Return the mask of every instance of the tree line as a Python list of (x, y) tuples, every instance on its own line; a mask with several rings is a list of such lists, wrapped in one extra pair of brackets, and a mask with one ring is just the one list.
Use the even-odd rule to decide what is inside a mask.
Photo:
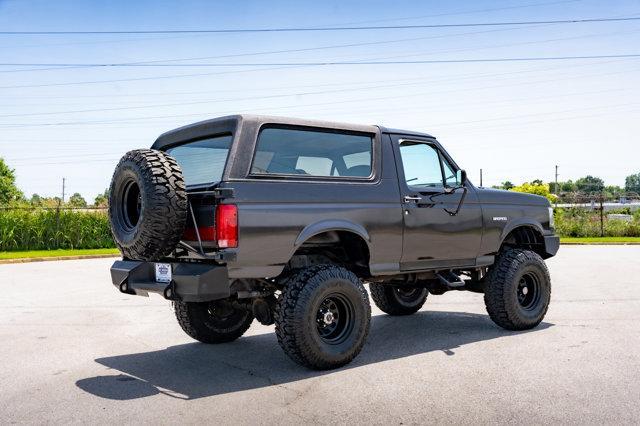
[(108, 202), (109, 192), (107, 188), (103, 193), (97, 195), (91, 203), (86, 201), (80, 193), (74, 193), (63, 203), (61, 198), (56, 196), (52, 197), (46, 197), (38, 194), (34, 194), (29, 198), (17, 187), (16, 183), (15, 170), (9, 167), (5, 161), (0, 156), (0, 205), (27, 205), (37, 207), (53, 208), (60, 207), (80, 208), (95, 207), (106, 207)]
[(626, 177), (624, 187), (616, 185), (606, 185), (603, 179), (594, 176), (588, 175), (574, 181), (572, 180), (546, 183), (539, 179), (536, 179), (530, 182), (526, 182), (521, 185), (514, 185), (511, 181), (506, 181), (499, 185), (493, 186), (493, 188), (532, 193), (545, 196), (553, 200), (557, 198), (562, 198), (570, 194), (580, 193), (587, 195), (601, 195), (605, 198), (610, 199), (615, 199), (627, 196), (630, 193), (640, 194), (640, 172)]

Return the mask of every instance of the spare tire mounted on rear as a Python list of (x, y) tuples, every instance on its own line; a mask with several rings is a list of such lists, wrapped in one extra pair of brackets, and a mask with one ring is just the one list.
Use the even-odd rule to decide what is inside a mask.
[(149, 149), (140, 149), (128, 152), (122, 157), (115, 170), (110, 187), (109, 206), (109, 218), (113, 237), (124, 258), (147, 261), (159, 260), (172, 252), (183, 235), (187, 219), (187, 196), (185, 184), (180, 167), (174, 159), (163, 152)]

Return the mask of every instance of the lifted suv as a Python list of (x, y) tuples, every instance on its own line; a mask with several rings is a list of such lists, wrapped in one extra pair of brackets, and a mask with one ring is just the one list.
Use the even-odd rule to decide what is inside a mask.
[(551, 291), (550, 276), (543, 260), (556, 254), (560, 242), (553, 229), (553, 212), (547, 199), (538, 196), (475, 187), (435, 138), (427, 134), (369, 126), (270, 117), (238, 115), (196, 123), (161, 135), (151, 148), (127, 152), (117, 166), (111, 183), (109, 212), (113, 236), (124, 257), (111, 266), (112, 283), (124, 293), (140, 295), (156, 292), (173, 302), (178, 323), (189, 336), (204, 343), (228, 342), (240, 337), (255, 319), (264, 324), (275, 324), (278, 343), (295, 362), (316, 369), (336, 368), (349, 362), (361, 351), (369, 330), (371, 312), (365, 282), (373, 300), (380, 309), (390, 315), (408, 315), (420, 310), (429, 293), (436, 296), (455, 289), (483, 293), (487, 310), (493, 322), (508, 330), (525, 330), (540, 324), (547, 310)]

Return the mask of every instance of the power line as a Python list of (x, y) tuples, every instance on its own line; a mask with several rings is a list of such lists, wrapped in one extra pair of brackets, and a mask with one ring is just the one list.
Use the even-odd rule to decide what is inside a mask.
[[(30, 127), (97, 124), (132, 122), (142, 120), (193, 117), (211, 115), (216, 115), (210, 111), (206, 113), (175, 114), (169, 115), (150, 116), (103, 120), (44, 123), (0, 123), (2, 127), (6, 129)], [(283, 106), (263, 108), (253, 108), (253, 111), (294, 108), (330, 105), (332, 109), (338, 104), (363, 101), (384, 100), (410, 96), (417, 96), (466, 91), (470, 89), (451, 89), (418, 93), (396, 95), (392, 96), (359, 98), (346, 100), (333, 100), (329, 102), (306, 104), (298, 104)], [(473, 90), (493, 88), (513, 87), (524, 84), (529, 85), (533, 84), (557, 81), (558, 77), (512, 83), (482, 86)], [(614, 75), (637, 71), (633, 70), (599, 73), (571, 74), (572, 79), (587, 77)], [(187, 104), (196, 104), (250, 100), (246, 98), (226, 98), (191, 102)], [(423, 79), (411, 79), (407, 81), (419, 81), (415, 83), (382, 85), (376, 87), (418, 86)], [(541, 69), (533, 69), (502, 73), (485, 73), (493, 76), (520, 73), (537, 72)], [(292, 93), (284, 95), (271, 95), (260, 97), (251, 97), (251, 99), (293, 96), (301, 95), (303, 93)], [(445, 78), (447, 79), (425, 80), (439, 82), (448, 80), (457, 81), (461, 78)], [(326, 90), (328, 91), (308, 92), (306, 94), (318, 94), (335, 92), (335, 90)], [(172, 106), (172, 104), (154, 104), (143, 107), (151, 107)], [(115, 109), (138, 109), (143, 106), (135, 107), (121, 107)], [(479, 76), (475, 74), (466, 74), (471, 78)], [(101, 109), (97, 111), (83, 111), (86, 112), (97, 112), (109, 109)], [(215, 114), (227, 114), (230, 112), (226, 111)], [(364, 88), (359, 87), (350, 90), (359, 90)], [(185, 105), (188, 103), (182, 102), (178, 105)]]
[(182, 78), (219, 75), (228, 74), (246, 73), (258, 71), (277, 70), (288, 67), (273, 67), (271, 68), (264, 68), (244, 70), (237, 70), (209, 73), (184, 74), (159, 76), (145, 77), (129, 78), (117, 79), (85, 81), (68, 82), (58, 83), (33, 84), (27, 85), (0, 86), (0, 89), (31, 88), (66, 86), (74, 85), (93, 84), (129, 82), (133, 82), (151, 80), (157, 80), (177, 78)]
[(184, 34), (207, 33), (265, 33), (288, 32), (309, 32), (342, 31), (379, 30), (404, 29), (453, 28), (464, 27), (509, 26), (548, 24), (565, 24), (611, 22), (638, 21), (640, 17), (623, 17), (621, 18), (598, 18), (528, 21), (486, 22), (439, 24), (401, 25), (373, 26), (346, 26), (324, 27), (300, 27), (278, 28), (246, 28), (224, 29), (188, 29), (166, 30), (113, 30), (101, 31), (97, 30), (81, 31), (0, 31), (0, 35), (89, 35), (112, 34)]
[[(52, 87), (76, 85), (95, 84), (130, 82), (157, 80), (179, 78), (200, 77), (234, 73), (245, 73), (278, 70), (287, 67), (278, 67), (274, 68), (259, 68), (251, 70), (231, 71), (227, 71), (212, 73), (182, 74), (177, 74), (158, 76), (99, 80), (79, 81), (56, 83), (33, 84), (23, 85), (0, 86), (0, 89), (31, 88)], [(506, 28), (448, 34), (423, 37), (408, 39), (401, 39), (371, 42), (375, 44), (382, 44), (429, 39), (435, 39), (482, 34), (518, 30), (524, 27), (518, 28)], [(261, 52), (246, 53), (248, 55), (255, 55), (276, 53), (274, 51), (265, 51)], [(352, 47), (345, 45), (333, 45), (329, 46), (322, 46), (318, 49), (345, 47)], [(64, 67), (57, 67), (56, 69), (69, 69)], [(12, 72), (16, 70), (5, 70), (4, 72)], [(544, 25), (528, 27), (535, 28)]]
[[(192, 59), (211, 59), (229, 57), (247, 56), (269, 54), (301, 52), (336, 48), (353, 47), (422, 40), (453, 37), (476, 34), (518, 30), (522, 28), (511, 28), (487, 30), (419, 37), (382, 41), (346, 44), (295, 49), (279, 50), (212, 56)], [(536, 3), (514, 6), (486, 9), (480, 9), (451, 13), (447, 13), (400, 18), (384, 19), (345, 23), (336, 25), (343, 25), (371, 23), (413, 19), (417, 19), (484, 12), (522, 8), (563, 3), (572, 3), (581, 1), (583, 0), (568, 0), (543, 3)], [(28, 45), (11, 45), (15, 47), (43, 47), (64, 45), (83, 44), (114, 43), (147, 40), (161, 40), (190, 37), (190, 35), (185, 35), (181, 36), (156, 38), (143, 38), (123, 39), (100, 41)], [(547, 25), (533, 25), (528, 28), (535, 28)], [(66, 69), (64, 68), (52, 68), (52, 70), (59, 69)], [(39, 68), (33, 71), (40, 71)]]
[[(397, 39), (355, 43), (340, 44), (310, 47), (306, 48), (284, 49), (253, 52), (247, 52), (232, 54), (183, 58), (177, 58), (158, 60), (129, 62), (126, 64), (148, 64), (168, 62), (178, 62), (242, 57), (288, 53), (297, 53), (353, 47), (359, 47), (398, 43), (451, 37), (461, 35), (467, 35), (487, 33), (509, 31), (515, 28), (508, 28), (506, 29), (499, 29), (430, 36)], [(623, 32), (599, 33), (568, 37), (507, 44), (499, 46), (524, 45), (569, 40), (625, 34), (639, 32), (636, 30)], [(59, 70), (63, 70), (92, 67), (92, 65), (78, 66), (62, 66), (42, 68), (5, 70), (0, 71), (0, 73), (29, 72)], [(451, 51), (459, 51), (476, 50), (473, 48), (467, 48), (463, 49), (456, 49)], [(494, 47), (492, 46), (479, 48), (482, 49)], [(535, 25), (534, 28), (545, 25)]]
[[(109, 108), (96, 108), (59, 111), (36, 112), (26, 113), (0, 114), (0, 118), (17, 117), (38, 116), (98, 112), (103, 112), (157, 108), (180, 106), (195, 105), (244, 101), (253, 101), (261, 99), (277, 99), (298, 96), (309, 96), (348, 92), (377, 89), (418, 86), (424, 83), (425, 79), (410, 79), (409, 82), (401, 82), (407, 80), (400, 80), (400, 83), (394, 83), (386, 84), (324, 90), (300, 92), (259, 96), (253, 96), (229, 98), (208, 99), (192, 101), (183, 101), (168, 103), (113, 107)], [(621, 72), (614, 72), (615, 75)], [(612, 73), (605, 73), (606, 76)], [(456, 81), (460, 79), (452, 79)], [(531, 85), (531, 82), (526, 83)], [(601, 73), (595, 75), (601, 75)]]
[(461, 15), (470, 14), (492, 12), (504, 10), (509, 10), (533, 7), (545, 6), (559, 4), (579, 2), (583, 0), (564, 0), (560, 1), (546, 2), (537, 3), (533, 3), (511, 6), (480, 9), (471, 10), (456, 12), (448, 12), (435, 14), (398, 18), (389, 18), (373, 20), (344, 23), (340, 25), (368, 24), (371, 23), (407, 20), (412, 20), (448, 16)]
[[(113, 94), (104, 94), (78, 95), (74, 94), (73, 99), (78, 98), (133, 97), (135, 98), (147, 96), (168, 96), (215, 94), (233, 92), (247, 92), (279, 90), (345, 86), (349, 86), (351, 90), (356, 90), (352, 86), (356, 85), (397, 82), (430, 82), (434, 83), (472, 79), (476, 79), (486, 77), (499, 77), (520, 74), (535, 73), (547, 71), (552, 71), (578, 67), (581, 68), (590, 66), (606, 64), (623, 61), (623, 59), (582, 64), (564, 65), (560, 66), (527, 68), (523, 70), (511, 71), (497, 73), (493, 72), (486, 73), (478, 73), (478, 72), (459, 74), (442, 78), (427, 78), (393, 79), (358, 81), (351, 81), (336, 83), (321, 83), (291, 86), (261, 86), (249, 89), (217, 89), (213, 91), (188, 91), (170, 92), (138, 93), (132, 92)], [(20, 95), (20, 99), (68, 99), (69, 95), (59, 96), (44, 95), (32, 96), (24, 96)], [(291, 93), (292, 97), (301, 93)], [(16, 107), (15, 102), (9, 106)]]
[(534, 57), (498, 58), (479, 58), (432, 60), (377, 61), (329, 61), (307, 62), (284, 62), (262, 63), (210, 63), (188, 64), (177, 64), (155, 63), (151, 64), (117, 63), (97, 63), (93, 64), (61, 63), (0, 63), (0, 66), (35, 66), (86, 67), (214, 67), (273, 66), (283, 67), (296, 66), (322, 66), (345, 65), (400, 65), (423, 64), (460, 63), (508, 62), (564, 60), (608, 59), (615, 58), (633, 58), (640, 57), (640, 54), (633, 53), (631, 54), (602, 55), (560, 56)]
[[(0, 123), (1, 128), (8, 129), (30, 127), (57, 126), (68, 125), (100, 125), (114, 123), (131, 123), (142, 120), (143, 121), (147, 120), (173, 118), (180, 118), (204, 116), (212, 116), (213, 112), (204, 112), (200, 113), (176, 114), (132, 117), (118, 119), (100, 120), (71, 121), (63, 122), (39, 123)], [(329, 106), (335, 110), (335, 105), (349, 103), (365, 101), (376, 101), (400, 98), (448, 93), (463, 91), (469, 91), (469, 88), (451, 89), (437, 91), (417, 92), (409, 94), (403, 94), (387, 96), (380, 96), (350, 99), (344, 100), (333, 100), (325, 102), (306, 104), (295, 104), (282, 106), (261, 108), (253, 108), (253, 111), (265, 110), (270, 111), (286, 109), (306, 107)], [(479, 90), (508, 87), (558, 81), (556, 77), (552, 79), (532, 80), (517, 83), (482, 86), (472, 90)], [(571, 75), (572, 79), (597, 76), (620, 74), (629, 71), (612, 72), (591, 74)], [(216, 113), (215, 115), (228, 114), (228, 110)]]
[[(353, 47), (371, 46), (397, 43), (454, 37), (459, 36), (483, 34), (497, 32), (511, 31), (520, 28), (508, 28), (504, 29), (497, 29), (478, 31), (474, 31), (451, 34), (445, 34), (429, 36), (407, 38), (356, 43), (340, 44), (311, 47), (307, 48), (287, 49), (261, 51), (211, 56), (183, 58), (160, 60), (129, 62), (132, 64), (146, 64), (168, 62), (174, 62), (200, 60), (218, 59), (240, 57), (266, 55), (289, 53), (295, 53), (334, 49)], [(0, 71), (2, 73), (6, 73), (30, 71), (63, 70), (82, 68), (86, 68), (91, 66), (66, 66), (68, 67), (60, 66), (59, 67), (27, 69), (7, 70)], [(531, 26), (534, 28), (539, 26)]]
[[(464, 10), (456, 12), (448, 12), (435, 14), (406, 17), (390, 18), (378, 19), (374, 20), (343, 22), (334, 25), (339, 26), (369, 24), (375, 23), (412, 20), (441, 17), (446, 16), (465, 15), (492, 12), (504, 10), (509, 10), (553, 5), (580, 2), (583, 0), (562, 0), (558, 1), (533, 3), (511, 6), (480, 9)], [(184, 39), (192, 37), (194, 35), (182, 35), (184, 36), (162, 37), (155, 37), (143, 38), (137, 37), (125, 39), (120, 38), (109, 40), (97, 40), (77, 42), (57, 43), (40, 44), (34, 45), (24, 44), (18, 45), (12, 44), (12, 47), (43, 47), (73, 45), (100, 44), (146, 41), (161, 41), (171, 39)], [(619, 15), (623, 17), (626, 15)]]

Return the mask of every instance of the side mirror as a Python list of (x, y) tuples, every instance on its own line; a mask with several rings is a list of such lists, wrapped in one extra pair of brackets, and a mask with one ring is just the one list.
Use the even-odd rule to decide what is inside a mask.
[(446, 192), (450, 194), (454, 192), (458, 189), (462, 189), (462, 194), (459, 201), (458, 205), (455, 211), (451, 211), (446, 209), (443, 209), (451, 216), (455, 216), (459, 213), (461, 208), (464, 203), (468, 190), (468, 189), (465, 185), (467, 182), (467, 175), (465, 170), (457, 170), (456, 173), (456, 178), (458, 185), (456, 188), (450, 188), (448, 192)]
[(465, 170), (460, 170), (456, 171), (456, 179), (460, 186), (464, 186), (467, 182), (467, 174)]
[(457, 189), (464, 188), (467, 181), (467, 175), (465, 170), (457, 170), (455, 173), (456, 182), (456, 186), (445, 186), (444, 191), (444, 193), (449, 194), (455, 193)]

